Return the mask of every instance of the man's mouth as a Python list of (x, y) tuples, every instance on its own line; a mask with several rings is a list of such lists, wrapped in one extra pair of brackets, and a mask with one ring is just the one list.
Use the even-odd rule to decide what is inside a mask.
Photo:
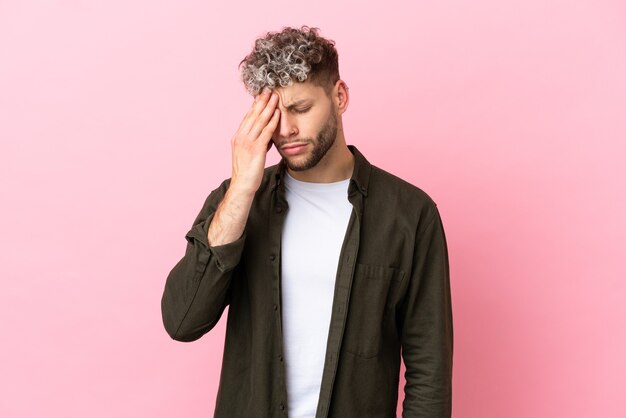
[(290, 155), (294, 155), (299, 153), (306, 148), (307, 144), (308, 143), (291, 143), (293, 144), (288, 144), (282, 147), (281, 150), (285, 152), (286, 154)]
[(281, 149), (285, 150), (286, 149), (299, 147), (307, 144), (305, 143), (292, 143), (284, 145)]

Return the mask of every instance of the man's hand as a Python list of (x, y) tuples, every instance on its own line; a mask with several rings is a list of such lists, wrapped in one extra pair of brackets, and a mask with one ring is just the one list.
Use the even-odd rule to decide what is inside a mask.
[(216, 246), (228, 244), (242, 237), (254, 196), (261, 183), (265, 167), (266, 156), (272, 144), (271, 139), (280, 118), (280, 111), (276, 107), (278, 100), (278, 96), (274, 94), (270, 96), (270, 89), (257, 96), (255, 101), (245, 116), (231, 142), (233, 168), (231, 181), (229, 187), (219, 205), (210, 224), (207, 237), (209, 245)]
[(255, 101), (246, 114), (231, 141), (232, 149), (232, 175), (231, 186), (239, 190), (254, 194), (260, 186), (265, 166), (266, 156), (272, 144), (272, 136), (277, 126), (280, 116), (280, 110), (276, 108), (278, 101), (278, 96), (266, 88), (263, 92), (255, 97)]

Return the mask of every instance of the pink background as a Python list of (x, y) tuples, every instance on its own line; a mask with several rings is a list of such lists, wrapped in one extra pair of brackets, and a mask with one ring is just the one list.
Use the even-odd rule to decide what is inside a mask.
[[(350, 87), (350, 106), (344, 117), (347, 142), (358, 146), (372, 163), (404, 178), (428, 192), (438, 204), (446, 230), (450, 255), (455, 333), (453, 408), (455, 418), (626, 417), (626, 310), (625, 297), (626, 181), (626, 5), (623, 1), (565, 0), (402, 2), (328, 2), (90, 1), (6, 1), (0, 1), (0, 159), (2, 204), (0, 256), (2, 339), (0, 346), (0, 417), (212, 417), (222, 358), (226, 313), (215, 330), (190, 345), (170, 340), (161, 323), (160, 300), (167, 273), (184, 253), (185, 235), (208, 193), (230, 174), (230, 139), (251, 101), (238, 78), (237, 64), (251, 49), (254, 38), (287, 25), (311, 25), (338, 43), (341, 76)], [(267, 165), (279, 161), (273, 148)]]

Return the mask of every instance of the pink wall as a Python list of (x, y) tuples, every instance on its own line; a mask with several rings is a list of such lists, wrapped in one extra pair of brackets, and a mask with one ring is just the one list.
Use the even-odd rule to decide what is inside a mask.
[[(395, 2), (367, 6), (360, 2), (229, 2), (212, 5), (207, 1), (16, 1), (0, 1), (0, 158), (2, 205), (0, 255), (2, 338), (0, 346), (0, 417), (212, 417), (222, 356), (225, 316), (215, 330), (189, 345), (168, 338), (161, 323), (160, 300), (166, 275), (185, 250), (184, 236), (209, 191), (230, 175), (230, 139), (251, 101), (238, 79), (237, 64), (249, 51), (255, 37), (286, 25), (310, 24), (338, 43), (341, 74), (350, 87), (350, 107), (344, 118), (347, 140), (361, 149), (371, 162), (412, 182), (438, 201), (449, 243), (455, 327), (454, 410), (455, 418), (626, 417), (626, 344), (625, 265), (626, 7), (624, 1), (570, 0)], [(279, 161), (274, 148), (267, 164)]]

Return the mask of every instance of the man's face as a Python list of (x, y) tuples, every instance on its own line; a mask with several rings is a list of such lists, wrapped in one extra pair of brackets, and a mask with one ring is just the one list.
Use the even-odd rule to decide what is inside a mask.
[(337, 115), (334, 103), (325, 93), (323, 88), (306, 82), (302, 83), (295, 83), (291, 86), (275, 88), (274, 90), (279, 96), (278, 107), (280, 111), (280, 119), (272, 139), (279, 153), (285, 160), (287, 167), (293, 171), (304, 171), (316, 166), (334, 144), (337, 134)]

